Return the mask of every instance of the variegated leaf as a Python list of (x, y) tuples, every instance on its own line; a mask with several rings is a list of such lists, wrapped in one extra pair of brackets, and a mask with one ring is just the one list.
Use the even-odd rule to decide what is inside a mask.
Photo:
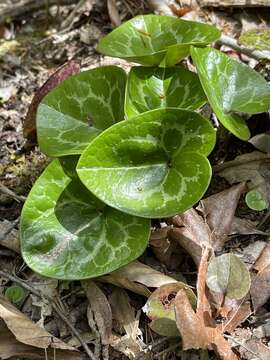
[(206, 157), (212, 151), (215, 141), (215, 132), (210, 123), (199, 114), (185, 110), (172, 108), (165, 108), (149, 111), (129, 120), (116, 124), (93, 140), (81, 156), (77, 167), (77, 171), (82, 181), (90, 191), (107, 204), (124, 212), (143, 217), (155, 218), (172, 216), (189, 208), (200, 199), (208, 187), (211, 176), (211, 167)]
[(166, 107), (185, 108), (183, 109), (195, 110), (205, 103), (206, 99), (205, 95), (197, 75), (181, 66), (177, 66), (169, 68), (149, 67), (133, 67), (130, 71), (127, 82), (125, 105), (125, 113), (128, 118), (153, 109)]
[(124, 118), (124, 98), (126, 78), (125, 72), (121, 69), (115, 66), (106, 66), (80, 73), (71, 77), (63, 82), (46, 96), (42, 101), (38, 108), (37, 117), (37, 126), (38, 140), (41, 150), (49, 156), (57, 157), (67, 155), (80, 154), (92, 139), (105, 129)]
[(21, 219), (20, 233), (22, 253), (24, 259), (31, 269), (45, 276), (63, 279), (79, 279), (95, 277), (112, 271), (130, 262), (140, 256), (146, 247), (150, 231), (150, 225), (149, 220), (128, 215), (109, 207), (93, 196), (84, 186), (71, 168), (77, 163), (72, 159), (65, 159), (63, 167), (58, 159), (49, 164), (32, 189), (23, 208)]
[(190, 52), (190, 45), (205, 45), (217, 40), (220, 36), (220, 31), (216, 28), (210, 25), (196, 22), (182, 20), (174, 17), (153, 15), (140, 15), (124, 23), (102, 39), (99, 44), (97, 49), (102, 53), (109, 56), (123, 58), (127, 60), (136, 62), (146, 66), (158, 65), (163, 66), (170, 66), (174, 65), (187, 56)]

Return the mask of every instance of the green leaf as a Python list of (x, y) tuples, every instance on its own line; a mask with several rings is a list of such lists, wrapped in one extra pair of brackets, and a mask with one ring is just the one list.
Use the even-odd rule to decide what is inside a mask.
[(196, 22), (182, 20), (174, 17), (153, 15), (140, 15), (126, 22), (114, 30), (100, 41), (96, 50), (108, 56), (123, 58), (128, 61), (136, 62), (146, 66), (158, 65), (166, 67), (174, 65), (187, 56), (190, 52), (190, 45), (206, 45), (220, 38), (220, 31), (216, 28), (209, 25)]
[(48, 166), (33, 187), (24, 205), (21, 217), (20, 233), (22, 253), (25, 262), (35, 271), (45, 276), (69, 280), (95, 277), (112, 271), (124, 265), (137, 258), (144, 250), (147, 245), (150, 229), (149, 220), (135, 217), (122, 213), (105, 205), (93, 196), (81, 183), (77, 177), (71, 178), (67, 175), (68, 171), (61, 166), (59, 160), (53, 160)]
[(24, 289), (18, 286), (11, 286), (7, 288), (5, 292), (5, 295), (8, 300), (14, 304), (19, 304), (25, 297), (26, 293)]
[(192, 110), (194, 110), (198, 108), (206, 102), (206, 98), (198, 77), (195, 73), (189, 71), (180, 65), (176, 67), (169, 68), (149, 67), (133, 67), (130, 71), (127, 83), (125, 105), (125, 114), (129, 118), (152, 109), (168, 107), (182, 108)]
[(250, 133), (245, 121), (236, 113), (247, 113), (251, 114), (263, 112), (270, 108), (270, 86), (259, 73), (244, 64), (237, 61), (217, 50), (209, 48), (202, 49), (200, 48), (192, 48), (191, 52), (192, 58), (197, 68), (198, 74), (205, 92), (208, 98), (209, 102), (221, 123), (236, 136), (243, 140), (248, 140)]
[(190, 207), (202, 197), (209, 184), (211, 176), (211, 167), (206, 157), (212, 150), (215, 143), (215, 132), (211, 124), (199, 114), (186, 110), (171, 108), (166, 108), (149, 111), (129, 120), (116, 124), (94, 139), (83, 153), (77, 166), (77, 171), (82, 181), (90, 191), (107, 204), (124, 212), (139, 216), (150, 218), (168, 217), (184, 211)]
[(250, 288), (250, 277), (248, 269), (245, 265), (236, 255), (232, 254), (224, 254), (214, 258), (210, 261), (208, 269), (206, 282), (208, 287), (213, 291), (220, 293), (229, 298), (234, 299), (240, 299), (244, 297), (248, 292)]
[(80, 154), (92, 139), (104, 130), (115, 123), (124, 119), (124, 98), (126, 78), (125, 72), (121, 69), (115, 66), (106, 66), (80, 73), (69, 78), (63, 82), (48, 94), (42, 101), (38, 108), (37, 117), (37, 126), (38, 140), (41, 150), (48, 155), (54, 157), (76, 154)]
[(255, 190), (251, 190), (246, 194), (245, 199), (246, 203), (250, 209), (257, 211), (261, 211), (267, 209), (268, 207), (266, 200), (265, 200), (260, 192)]
[(143, 310), (146, 314), (152, 321), (150, 325), (150, 328), (157, 333), (163, 336), (180, 336), (179, 332), (176, 325), (175, 318), (174, 300), (177, 292), (184, 288), (191, 303), (195, 308), (196, 304), (196, 297), (191, 289), (185, 284), (181, 282), (176, 282), (178, 283), (173, 283), (164, 285), (154, 291), (149, 298), (143, 308)]

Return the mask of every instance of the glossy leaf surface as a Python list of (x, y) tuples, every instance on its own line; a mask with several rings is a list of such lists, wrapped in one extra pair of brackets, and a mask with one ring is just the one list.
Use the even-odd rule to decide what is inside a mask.
[(236, 136), (246, 141), (250, 135), (249, 130), (245, 122), (238, 113), (251, 113), (249, 114), (264, 112), (270, 108), (270, 86), (259, 73), (244, 64), (237, 61), (217, 50), (209, 48), (192, 48), (191, 52), (192, 58), (197, 68), (200, 79), (205, 92), (208, 98), (209, 102), (221, 123)]
[(44, 98), (38, 108), (37, 117), (37, 126), (38, 140), (41, 150), (48, 155), (55, 157), (76, 154), (80, 154), (92, 139), (105, 129), (124, 118), (124, 98), (126, 78), (125, 72), (121, 69), (115, 66), (107, 66), (83, 72), (64, 81)]
[(124, 23), (102, 39), (97, 48), (99, 52), (109, 56), (123, 58), (127, 60), (136, 62), (146, 66), (158, 65), (163, 66), (171, 66), (176, 64), (190, 53), (190, 45), (205, 45), (217, 40), (220, 36), (220, 31), (216, 28), (206, 24), (178, 19), (174, 17), (153, 15), (147, 15), (143, 16), (138, 16)]
[(125, 113), (128, 118), (153, 109), (168, 107), (182, 108), (191, 110), (195, 110), (205, 103), (206, 99), (205, 95), (197, 75), (181, 66), (168, 68), (150, 67), (133, 67), (130, 71), (127, 82), (125, 105)]
[(246, 295), (250, 288), (250, 277), (249, 272), (246, 266), (236, 255), (232, 254), (224, 254), (214, 258), (210, 261), (208, 269), (206, 282), (208, 287), (213, 291), (219, 293), (232, 299), (241, 299)]
[(27, 264), (35, 271), (45, 276), (63, 279), (79, 279), (95, 277), (114, 270), (121, 266), (126, 264), (135, 259), (144, 251), (149, 237), (150, 225), (148, 220), (124, 214), (107, 206), (94, 197), (83, 185), (77, 177), (70, 178), (66, 173), (72, 173), (62, 167), (59, 160), (54, 160), (46, 169), (34, 185), (22, 210), (20, 231), (21, 243), (23, 257)]
[(183, 211), (190, 207), (200, 199), (208, 187), (211, 176), (211, 167), (206, 156), (212, 151), (215, 141), (215, 131), (209, 122), (197, 113), (186, 110), (171, 108), (148, 111), (129, 120), (116, 124), (94, 139), (81, 156), (77, 167), (77, 171), (82, 181), (90, 191), (107, 204), (124, 212), (139, 216), (152, 218), (167, 217)]

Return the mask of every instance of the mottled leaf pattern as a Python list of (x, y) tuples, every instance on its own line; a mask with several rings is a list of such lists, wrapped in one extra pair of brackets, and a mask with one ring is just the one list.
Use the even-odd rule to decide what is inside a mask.
[(124, 265), (137, 258), (144, 251), (149, 237), (150, 227), (149, 220), (127, 215), (107, 206), (94, 197), (84, 186), (77, 177), (70, 178), (66, 173), (71, 172), (63, 168), (58, 160), (54, 160), (46, 169), (37, 181), (31, 191), (24, 206), (21, 217), (20, 233), (23, 258), (33, 270), (45, 276), (63, 279), (79, 279), (95, 277), (112, 271)]
[(109, 56), (123, 58), (127, 60), (136, 62), (146, 66), (158, 65), (163, 66), (171, 66), (176, 64), (190, 53), (190, 45), (205, 45), (217, 40), (220, 36), (220, 31), (216, 28), (209, 25), (196, 22), (182, 20), (174, 17), (166, 16), (146, 15), (144, 16), (138, 16), (124, 23), (101, 40), (97, 49), (102, 53)]
[(266, 82), (262, 76), (248, 66), (235, 60), (219, 51), (211, 48), (192, 48), (191, 52), (192, 58), (196, 66), (204, 90), (213, 109), (221, 123), (236, 136), (246, 141), (250, 135), (249, 130), (245, 122), (237, 113), (258, 113), (266, 111), (270, 108), (270, 85)]
[(133, 67), (130, 71), (127, 82), (125, 105), (125, 113), (128, 118), (150, 110), (158, 108), (171, 107), (182, 108), (192, 110), (196, 109), (205, 103), (206, 98), (198, 77), (195, 73), (189, 71), (181, 66), (177, 66), (169, 68), (149, 67)]
[(209, 122), (198, 114), (190, 111), (172, 108), (167, 108), (150, 111), (126, 121), (116, 124), (93, 140), (81, 156), (77, 168), (79, 176), (88, 189), (104, 202), (124, 212), (139, 216), (157, 218), (170, 216), (183, 211), (190, 207), (200, 199), (208, 187), (211, 176), (211, 167), (206, 157), (211, 151), (215, 142), (215, 131)]
[(38, 141), (41, 149), (45, 154), (55, 157), (76, 154), (80, 154), (92, 139), (108, 127), (124, 118), (124, 97), (126, 78), (125, 72), (121, 69), (115, 66), (107, 66), (83, 72), (64, 81), (44, 98), (38, 109), (37, 118), (37, 123)]

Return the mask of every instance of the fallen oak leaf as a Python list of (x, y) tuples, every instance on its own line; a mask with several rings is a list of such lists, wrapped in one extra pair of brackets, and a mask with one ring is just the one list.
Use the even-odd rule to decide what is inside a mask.
[(30, 144), (34, 144), (36, 141), (36, 115), (38, 106), (42, 99), (54, 88), (67, 78), (80, 72), (80, 63), (76, 61), (72, 60), (63, 65), (54, 72), (48, 79), (36, 92), (29, 107), (27, 114), (23, 122), (23, 134), (28, 140)]
[(205, 293), (206, 272), (208, 265), (208, 257), (210, 252), (210, 248), (204, 248), (198, 274), (197, 287), (198, 298), (197, 303), (197, 311), (195, 312), (192, 307), (184, 290), (180, 290), (177, 294), (175, 300), (175, 311), (176, 323), (182, 338), (183, 347), (184, 351), (192, 348), (199, 349), (197, 348), (216, 350), (221, 358), (224, 360), (236, 360), (238, 359), (231, 349), (228, 343), (224, 338), (221, 331), (218, 327), (214, 327), (214, 323), (211, 316), (211, 308)]

